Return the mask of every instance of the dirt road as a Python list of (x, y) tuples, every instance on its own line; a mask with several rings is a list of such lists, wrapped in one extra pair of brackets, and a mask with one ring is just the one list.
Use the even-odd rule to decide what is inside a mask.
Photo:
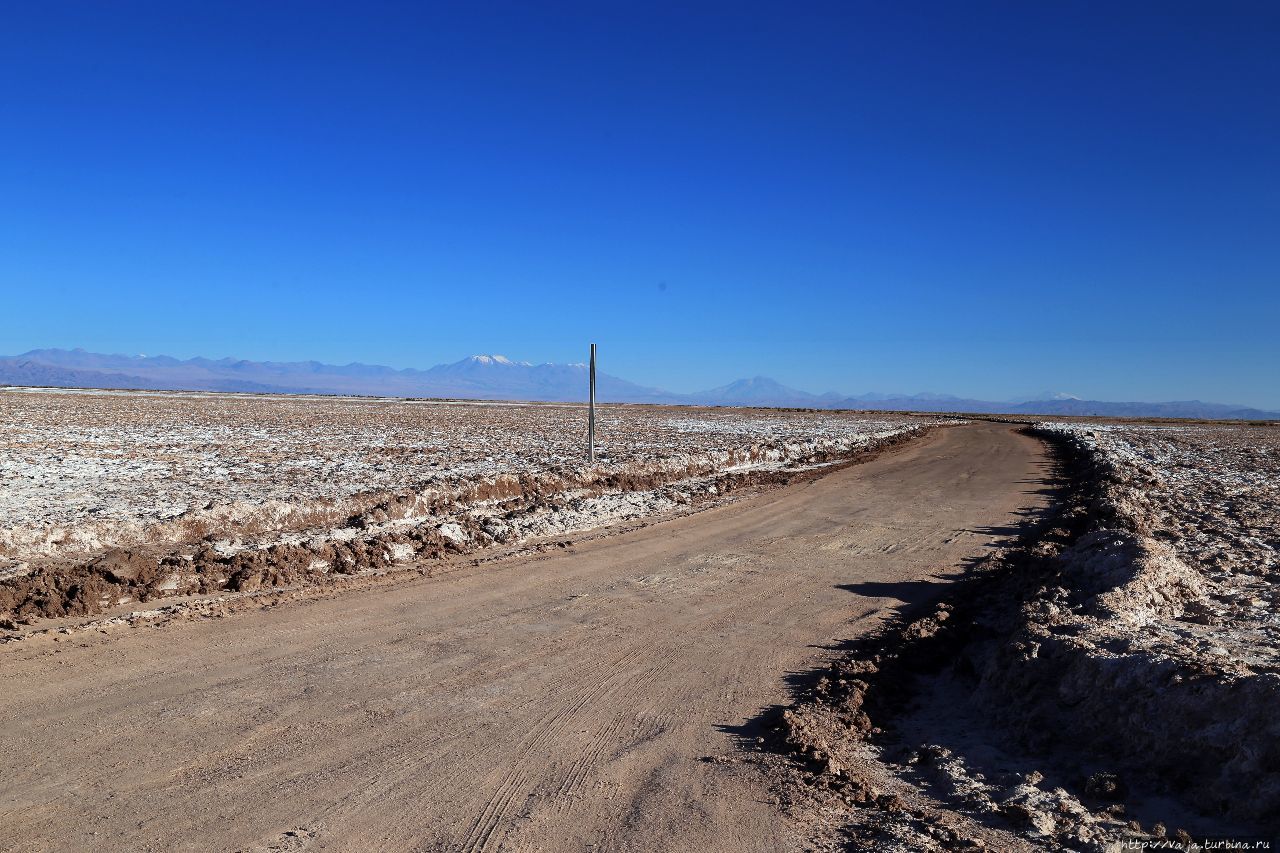
[(735, 752), (737, 730), (765, 708), (788, 701), (787, 676), (816, 665), (826, 643), (864, 631), (897, 605), (933, 598), (946, 575), (1017, 521), (1016, 510), (1036, 504), (1046, 468), (1037, 443), (994, 424), (946, 429), (872, 462), (706, 512), (541, 557), (466, 568), (405, 584), (206, 621), (17, 644), (0, 650), (0, 850), (662, 850), (745, 851), (786, 849), (787, 828), (752, 770), (698, 759)]

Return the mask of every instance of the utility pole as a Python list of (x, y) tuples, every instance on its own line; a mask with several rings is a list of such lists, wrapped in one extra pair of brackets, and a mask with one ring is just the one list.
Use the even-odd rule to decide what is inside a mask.
[(589, 376), (589, 414), (588, 429), (589, 451), (589, 462), (594, 463), (595, 459), (595, 407), (596, 385), (596, 344), (591, 342), (590, 347)]

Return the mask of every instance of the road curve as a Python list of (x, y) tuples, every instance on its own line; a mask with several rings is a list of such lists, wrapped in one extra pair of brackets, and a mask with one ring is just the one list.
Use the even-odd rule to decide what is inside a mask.
[(817, 664), (825, 644), (866, 631), (893, 607), (935, 596), (949, 573), (1018, 521), (1017, 510), (1039, 504), (1046, 465), (1038, 443), (997, 424), (948, 428), (873, 461), (703, 513), (536, 558), (518, 558), (406, 583), (213, 620), (13, 645), (0, 652), (0, 850), (458, 850), (773, 851), (787, 846), (786, 827), (752, 772), (698, 757), (733, 753), (735, 728), (788, 697), (786, 676)]

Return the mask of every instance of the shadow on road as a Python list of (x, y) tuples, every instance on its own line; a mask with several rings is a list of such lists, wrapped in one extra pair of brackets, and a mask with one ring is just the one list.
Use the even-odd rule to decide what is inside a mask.
[[(787, 745), (777, 736), (784, 710), (810, 694), (818, 681), (829, 673), (831, 662), (873, 641), (880, 632), (910, 623), (922, 612), (957, 589), (957, 585), (965, 583), (972, 569), (996, 549), (1009, 547), (1026, 537), (1034, 536), (1053, 515), (1061, 501), (1066, 484), (1053, 464), (1045, 461), (1040, 467), (1043, 476), (1018, 481), (1036, 488), (1026, 489), (1024, 493), (1039, 501), (1013, 513), (1021, 519), (1015, 524), (971, 528), (965, 532), (991, 538), (979, 553), (958, 562), (953, 571), (933, 575), (931, 580), (888, 582), (867, 581), (835, 585), (836, 589), (853, 594), (873, 606), (877, 600), (891, 599), (900, 602), (897, 606), (883, 609), (883, 620), (868, 634), (812, 647), (828, 653), (822, 662), (810, 669), (786, 672), (783, 676), (790, 700), (788, 705), (776, 704), (762, 708), (755, 716), (741, 724), (721, 723), (716, 728), (732, 737), (740, 750), (788, 753)], [(875, 613), (872, 607), (865, 615)]]

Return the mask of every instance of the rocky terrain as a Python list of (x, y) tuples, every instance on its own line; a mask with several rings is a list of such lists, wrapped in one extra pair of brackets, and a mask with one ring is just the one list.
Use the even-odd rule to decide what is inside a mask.
[(1050, 516), (1031, 520), (1016, 539), (971, 569), (942, 602), (925, 614), (904, 614), (876, 637), (862, 640), (823, 673), (775, 727), (779, 750), (799, 760), (791, 766), (793, 809), (820, 817), (819, 846), (853, 842), (900, 850), (1029, 845), (1049, 849), (1119, 850), (1131, 843), (1211, 847), (1222, 839), (1274, 842), (1280, 832), (1280, 669), (1277, 585), (1280, 562), (1280, 429), (1260, 426), (1042, 423), (1034, 431), (1055, 447), (1061, 465), (1058, 503)]
[(326, 576), (381, 571), (428, 558), (580, 530), (685, 509), (768, 473), (836, 462), (923, 428), (926, 419), (817, 412), (703, 410), (690, 408), (604, 407), (598, 415), (599, 463), (585, 465), (585, 412), (581, 406), (449, 403), (378, 399), (175, 393), (0, 391), (0, 612), (8, 624), (40, 617), (91, 614), (121, 603), (191, 593), (240, 592), (323, 580)]
[(1036, 598), (1037, 611), (1028, 621), (1028, 635), (1041, 643), (1039, 659), (1064, 663), (1058, 698), (1073, 709), (1062, 722), (1139, 763), (1208, 812), (1245, 820), (1275, 819), (1280, 813), (1280, 723), (1274, 715), (1280, 688), (1280, 429), (1244, 426), (1116, 427), (1094, 424), (1042, 425), (1093, 464), (1095, 525), (1061, 556), (1071, 586), (1051, 589)]

